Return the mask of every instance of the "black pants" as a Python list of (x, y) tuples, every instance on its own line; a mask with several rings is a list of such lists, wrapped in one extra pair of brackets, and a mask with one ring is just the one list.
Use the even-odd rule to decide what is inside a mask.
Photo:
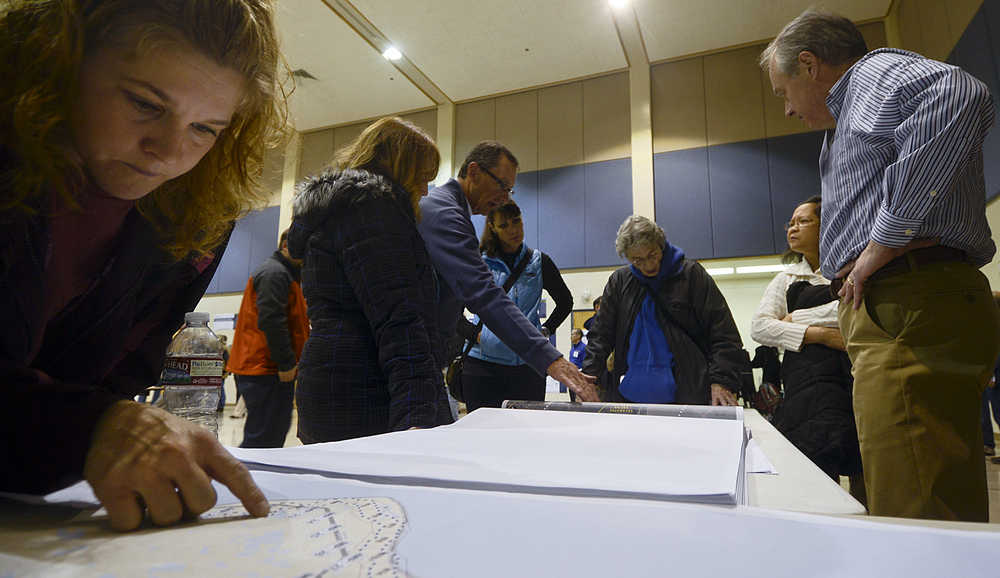
[(279, 448), (284, 446), (284, 442), (291, 423), (292, 403), (294, 392), (294, 382), (280, 382), (276, 374), (266, 375), (237, 375), (235, 377), (238, 392), (245, 398), (247, 415), (244, 427), (244, 437), (240, 447), (245, 448)]
[(480, 407), (500, 407), (504, 400), (525, 400), (544, 401), (545, 396), (546, 380), (527, 365), (509, 366), (487, 362), (471, 357), (467, 357), (463, 367), (463, 391), (467, 408), (470, 412)]

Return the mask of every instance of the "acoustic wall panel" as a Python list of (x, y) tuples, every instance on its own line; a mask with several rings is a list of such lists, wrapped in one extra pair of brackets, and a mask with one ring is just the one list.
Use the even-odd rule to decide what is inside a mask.
[(240, 222), (251, 231), (250, 244), (249, 274), (251, 273), (272, 254), (278, 249), (278, 241), (280, 233), (277, 228), (280, 214), (280, 206), (274, 206), (249, 214)]
[(513, 199), (521, 209), (525, 236), (524, 241), (529, 247), (538, 248), (538, 230), (539, 226), (538, 211), (538, 175), (536, 171), (530, 171), (517, 174), (515, 193)]
[(924, 56), (938, 60), (945, 60), (950, 52), (953, 44), (953, 38), (949, 29), (948, 16), (945, 3), (938, 0), (917, 0), (922, 31)]
[(584, 163), (583, 144), (583, 92), (582, 83), (574, 82), (539, 90), (538, 101), (539, 141), (539, 169), (547, 169), (572, 165), (578, 165)]
[(575, 268), (587, 266), (583, 237), (585, 232), (580, 224), (585, 223), (586, 169), (581, 165), (563, 167), (538, 171), (538, 248), (549, 254), (558, 268)]
[(687, 256), (696, 259), (712, 258), (715, 254), (713, 249), (711, 204), (709, 186), (708, 149), (704, 147), (654, 154), (655, 220), (664, 230), (668, 239), (671, 243), (684, 249)]
[(763, 87), (758, 62), (760, 51), (757, 45), (745, 48), (711, 55), (704, 57), (705, 94), (708, 146), (764, 138)]
[(586, 267), (618, 266), (622, 264), (622, 260), (615, 251), (615, 242), (619, 226), (632, 212), (631, 159), (625, 158), (585, 164), (586, 188), (584, 222), (582, 230), (577, 222), (565, 221), (561, 224), (566, 236), (580, 240), (584, 243)]
[(250, 214), (237, 221), (225, 253), (207, 290), (207, 294), (242, 292), (251, 273), (277, 248), (278, 236), (279, 206), (273, 206)]
[(301, 181), (304, 177), (318, 173), (332, 158), (334, 150), (334, 129), (318, 131), (302, 134), (298, 173), (296, 181)]
[(484, 140), (491, 140), (496, 138), (495, 125), (495, 99), (474, 102), (456, 105), (454, 163), (455, 175), (465, 158), (475, 145)]
[(238, 292), (242, 291), (249, 276), (252, 231), (246, 226), (241, 226), (242, 219), (236, 226), (231, 236), (227, 248), (213, 278), (214, 289), (211, 293), (219, 293)]
[[(981, 8), (976, 14), (957, 43), (949, 59), (950, 63), (957, 65), (976, 77), (987, 85), (994, 97), (994, 111), (1000, 118), (1000, 103), (995, 99), (1000, 98), (1000, 77), (993, 49), (994, 42), (987, 21), (987, 11)], [(1000, 130), (995, 116), (993, 128), (987, 136), (983, 146), (987, 198), (991, 199), (1000, 193)]]
[(364, 122), (334, 128), (334, 152), (338, 151), (352, 143), (363, 131), (370, 123)]
[(734, 257), (771, 254), (775, 253), (767, 162), (766, 142), (761, 140), (712, 146), (708, 149), (710, 190), (711, 194), (713, 244), (715, 257)]
[(653, 153), (707, 146), (704, 69), (704, 58), (692, 58), (684, 60), (655, 65), (651, 69), (651, 117), (653, 137)]
[(538, 167), (538, 94), (536, 90), (522, 93), (500, 97), (496, 98), (496, 139), (507, 146), (518, 159), (520, 171), (536, 171)]
[(584, 161), (590, 163), (623, 158), (630, 156), (630, 142), (629, 93), (628, 74), (624, 72), (582, 81), (583, 93), (583, 145)]
[(776, 252), (783, 251), (786, 246), (786, 237), (783, 225), (791, 218), (791, 214), (801, 202), (814, 195), (820, 195), (821, 186), (818, 159), (822, 145), (823, 131), (767, 139), (767, 152), (772, 218), (773, 241)]

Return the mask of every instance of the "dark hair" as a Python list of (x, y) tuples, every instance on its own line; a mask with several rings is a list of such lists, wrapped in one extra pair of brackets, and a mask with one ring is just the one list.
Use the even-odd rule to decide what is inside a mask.
[(501, 156), (505, 156), (515, 167), (519, 166), (517, 159), (506, 146), (497, 141), (488, 140), (480, 142), (467, 155), (459, 171), (458, 176), (462, 178), (466, 177), (469, 163), (475, 162), (479, 166), (488, 169), (492, 169), (498, 166), (500, 162)]
[[(789, 246), (782, 255), (781, 262), (787, 264), (801, 262), (803, 258), (803, 254), (793, 251)], [(821, 219), (821, 207), (822, 205), (821, 196), (815, 195), (798, 204), (796, 207), (806, 204), (815, 204), (815, 214), (817, 219)]]
[(593, 301), (593, 307), (599, 307), (602, 301), (602, 296), (597, 296)]
[(491, 257), (495, 257), (501, 252), (501, 245), (500, 240), (496, 233), (492, 231), (490, 224), (497, 218), (501, 218), (512, 219), (521, 215), (521, 211), (518, 205), (511, 200), (506, 203), (493, 209), (488, 213), (480, 244), (480, 251)]
[(770, 68), (772, 59), (777, 71), (787, 76), (794, 76), (798, 74), (798, 55), (804, 51), (811, 52), (826, 64), (837, 66), (855, 61), (864, 56), (868, 51), (866, 43), (858, 28), (848, 19), (839, 15), (810, 9), (805, 11), (786, 25), (778, 35), (761, 54), (759, 63), (766, 71)]

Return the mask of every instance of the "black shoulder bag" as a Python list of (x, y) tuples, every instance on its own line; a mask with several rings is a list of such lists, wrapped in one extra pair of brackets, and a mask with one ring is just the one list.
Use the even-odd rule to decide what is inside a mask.
[[(474, 341), (470, 339), (461, 355), (457, 356), (450, 364), (447, 370), (445, 378), (450, 395), (459, 402), (465, 402), (462, 380), (464, 361), (474, 345)], [(529, 262), (533, 252), (529, 248), (521, 260), (517, 264), (504, 284), (503, 289), (504, 293), (509, 292), (511, 288), (517, 280)], [(484, 324), (481, 318), (475, 330), (475, 335), (479, 334)]]

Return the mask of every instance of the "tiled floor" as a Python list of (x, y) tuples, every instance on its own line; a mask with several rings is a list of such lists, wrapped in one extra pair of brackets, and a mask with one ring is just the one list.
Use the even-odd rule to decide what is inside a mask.
[[(238, 446), (242, 438), (242, 431), (245, 418), (236, 418), (230, 417), (234, 409), (234, 405), (227, 405), (220, 417), (220, 440), (227, 446)], [(984, 457), (987, 463), (987, 471), (990, 507), (990, 522), (1000, 524), (1000, 463), (992, 463), (989, 457)], [(285, 442), (285, 447), (302, 445), (295, 434), (296, 428), (297, 414), (293, 412), (292, 424)], [(842, 485), (846, 483), (846, 478), (842, 478)], [(1000, 447), (1000, 437), (996, 446)]]

